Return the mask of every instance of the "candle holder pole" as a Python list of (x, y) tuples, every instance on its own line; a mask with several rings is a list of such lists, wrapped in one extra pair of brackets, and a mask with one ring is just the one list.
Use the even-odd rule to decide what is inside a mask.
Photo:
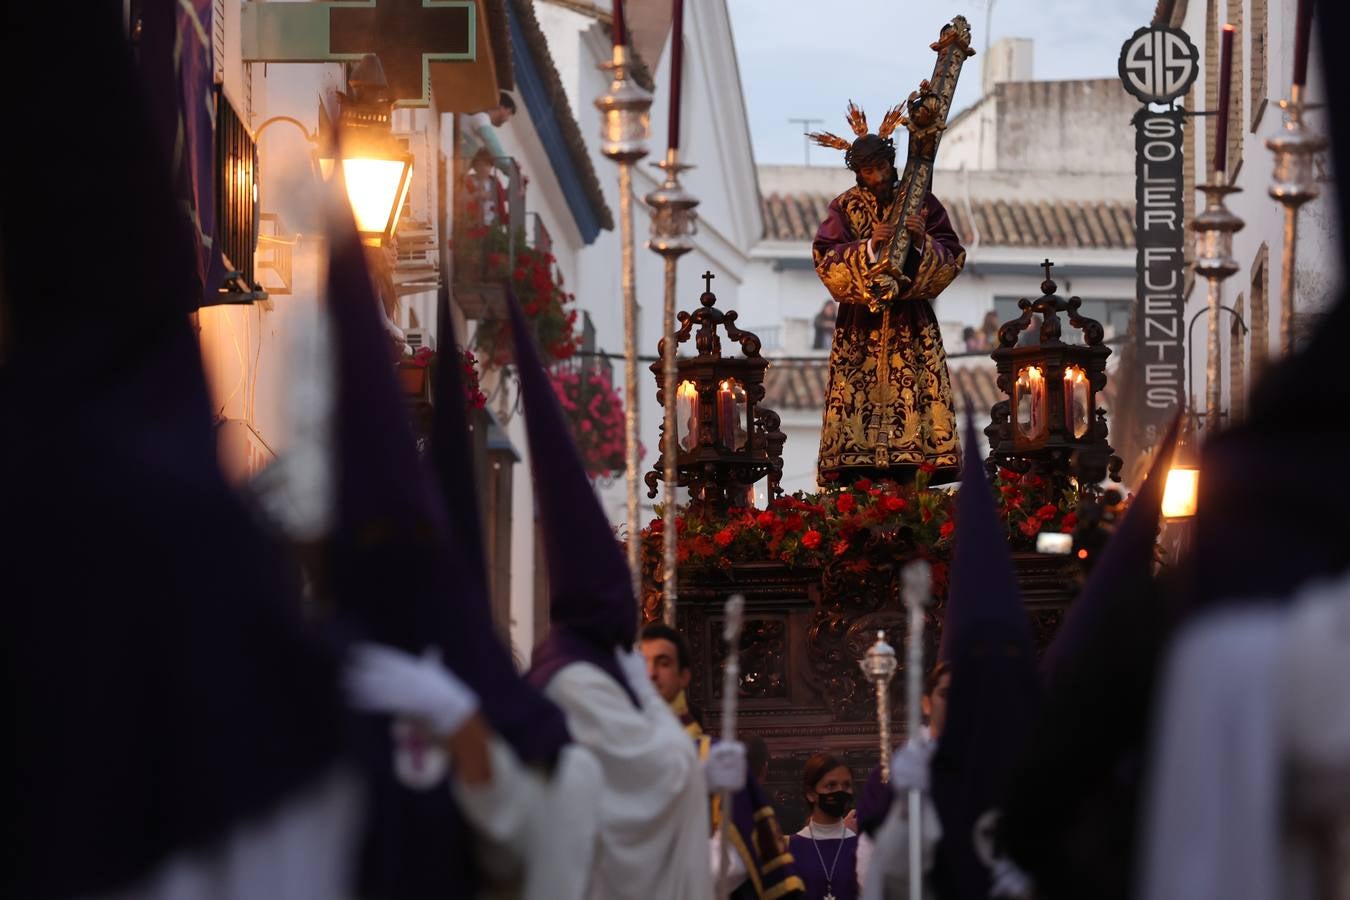
[(639, 399), (637, 387), (637, 314), (635, 284), (634, 234), (632, 215), (632, 165), (648, 153), (649, 112), (653, 97), (632, 78), (628, 47), (621, 43), (615, 43), (611, 62), (600, 65), (613, 76), (607, 91), (594, 102), (602, 114), (601, 152), (619, 165), (620, 234), (622, 257), (621, 280), (624, 312), (626, 473), (627, 556), (635, 599), (641, 597), (640, 532), (638, 520), (639, 458)]
[(1303, 122), (1303, 115), (1307, 107), (1303, 99), (1303, 84), (1293, 84), (1289, 99), (1279, 102), (1285, 113), (1283, 131), (1265, 141), (1274, 158), (1273, 177), (1267, 193), (1284, 206), (1284, 224), (1281, 281), (1281, 303), (1280, 348), (1283, 355), (1288, 356), (1293, 351), (1296, 316), (1295, 307), (1296, 278), (1295, 273), (1299, 209), (1303, 204), (1317, 197), (1320, 192), (1312, 176), (1312, 157), (1327, 146), (1326, 140), (1310, 131)]
[(693, 208), (700, 202), (685, 191), (679, 181), (680, 173), (693, 167), (679, 162), (677, 148), (670, 147), (664, 160), (652, 164), (665, 172), (664, 182), (644, 199), (653, 211), (648, 248), (662, 256), (664, 261), (664, 305), (661, 343), (662, 375), (660, 398), (664, 411), (663, 442), (663, 606), (662, 619), (668, 625), (674, 628), (677, 599), (676, 550), (677, 533), (675, 521), (678, 443), (676, 341), (676, 265), (679, 257), (693, 249), (691, 238), (696, 226)]
[(1244, 226), (1243, 221), (1226, 208), (1225, 197), (1241, 190), (1228, 184), (1223, 171), (1215, 171), (1209, 183), (1198, 186), (1206, 196), (1206, 207), (1190, 224), (1197, 233), (1195, 271), (1208, 281), (1207, 325), (1206, 409), (1205, 418), (1207, 428), (1217, 428), (1220, 422), (1222, 393), (1219, 316), (1222, 305), (1222, 283), (1240, 268), (1232, 255), (1233, 234)]

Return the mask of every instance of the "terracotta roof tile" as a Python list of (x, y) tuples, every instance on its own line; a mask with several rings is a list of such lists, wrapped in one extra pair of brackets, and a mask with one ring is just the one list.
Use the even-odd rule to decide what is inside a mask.
[[(1133, 247), (1133, 203), (1117, 201), (1076, 201), (981, 199), (971, 203), (953, 202), (947, 208), (954, 226), (965, 242), (973, 242), (976, 232), (984, 245), (1023, 247), (1129, 249)], [(772, 193), (762, 199), (767, 236), (780, 241), (810, 241), (826, 213), (831, 197), (825, 194), (809, 193), (794, 194)]]

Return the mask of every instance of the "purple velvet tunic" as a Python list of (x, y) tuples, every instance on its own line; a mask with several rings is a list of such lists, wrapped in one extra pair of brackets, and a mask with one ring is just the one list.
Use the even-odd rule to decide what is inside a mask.
[[(842, 838), (813, 840), (800, 834), (789, 837), (789, 850), (796, 864), (798, 874), (804, 883), (806, 900), (823, 900), (831, 892), (835, 900), (857, 900), (861, 893), (857, 880), (857, 858), (858, 838), (855, 834)], [(833, 879), (827, 878), (832, 867)]]
[(870, 191), (856, 186), (833, 200), (812, 246), (817, 275), (840, 306), (836, 320), (818, 465), (822, 482), (857, 476), (907, 478), (924, 462), (936, 467), (932, 482), (954, 480), (961, 454), (951, 388), (939, 326), (930, 302), (960, 273), (966, 255), (941, 203), (930, 194), (924, 204), (925, 234), (912, 248), (904, 269), (913, 281), (902, 293), (888, 276), (876, 276), (868, 245), (875, 226), (890, 214), (890, 203), (880, 204)]

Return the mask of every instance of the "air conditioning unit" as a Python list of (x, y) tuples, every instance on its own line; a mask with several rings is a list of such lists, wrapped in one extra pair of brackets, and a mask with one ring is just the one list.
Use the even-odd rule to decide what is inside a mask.
[(414, 352), (424, 347), (435, 350), (436, 344), (435, 337), (421, 326), (407, 328), (404, 335), (409, 349)]

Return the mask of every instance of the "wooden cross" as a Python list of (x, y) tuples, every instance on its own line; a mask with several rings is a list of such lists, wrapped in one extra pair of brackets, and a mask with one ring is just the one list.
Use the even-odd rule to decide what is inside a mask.
[(1043, 261), (1042, 266), (1045, 270), (1045, 276), (1047, 281), (1051, 280), (1051, 268), (1055, 265), (1047, 258)]
[(705, 271), (705, 273), (701, 276), (705, 282), (705, 293), (711, 293), (711, 282), (716, 276), (709, 271)]
[(461, 60), (473, 57), (473, 6), (458, 0), (370, 0), (367, 6), (333, 5), (329, 11), (329, 49), (333, 54), (358, 56), (369, 52), (378, 55), (385, 71), (391, 100), (428, 99), (430, 91), (430, 66), (432, 62)]

